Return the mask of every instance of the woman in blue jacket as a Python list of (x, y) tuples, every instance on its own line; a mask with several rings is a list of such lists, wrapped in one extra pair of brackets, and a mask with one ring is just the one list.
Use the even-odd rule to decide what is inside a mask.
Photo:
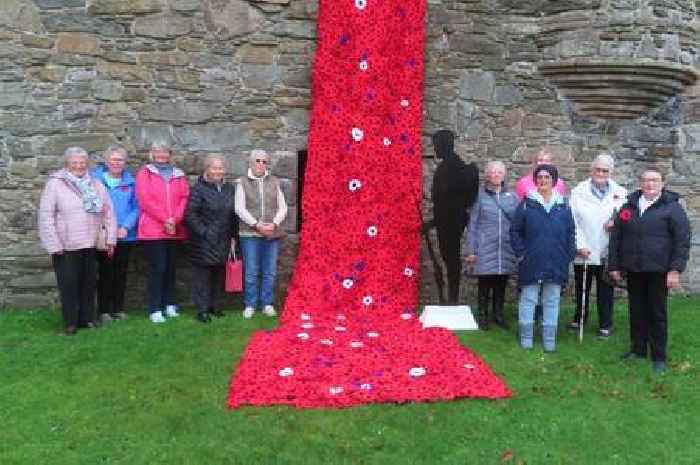
[(569, 267), (575, 256), (576, 249), (574, 220), (570, 209), (560, 194), (552, 189), (559, 177), (556, 167), (547, 164), (538, 166), (533, 175), (538, 191), (530, 193), (519, 205), (512, 222), (510, 232), (512, 248), (519, 259), (519, 281), (521, 288), (519, 311), (520, 344), (525, 349), (531, 349), (533, 345), (534, 321), (534, 309), (538, 299), (538, 293), (542, 288), (543, 314), (542, 339), (545, 352), (555, 351), (561, 287), (568, 281)]
[(118, 241), (113, 253), (98, 252), (99, 275), (98, 280), (98, 309), (103, 323), (118, 319), (125, 318), (124, 299), (128, 262), (131, 249), (136, 240), (136, 227), (138, 222), (139, 210), (135, 194), (135, 179), (125, 167), (128, 154), (125, 148), (119, 145), (111, 145), (104, 153), (104, 162), (97, 165), (93, 172), (94, 178), (99, 180), (103, 183), (110, 195), (117, 220), (117, 237)]

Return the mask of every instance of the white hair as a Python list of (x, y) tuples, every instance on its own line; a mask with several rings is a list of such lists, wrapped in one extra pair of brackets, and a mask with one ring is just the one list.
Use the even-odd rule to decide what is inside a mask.
[(492, 160), (487, 163), (485, 167), (484, 171), (487, 172), (494, 169), (500, 169), (504, 174), (506, 171), (506, 167), (504, 163), (502, 161), (498, 160)]
[(64, 165), (67, 164), (70, 159), (78, 156), (83, 157), (87, 159), (89, 156), (87, 152), (84, 148), (76, 146), (68, 147), (64, 152), (63, 157)]
[(255, 149), (251, 151), (249, 160), (251, 161), (249, 162), (255, 162), (255, 160), (259, 159), (263, 159), (267, 161), (271, 160), (270, 159), (269, 155), (265, 150), (261, 149)]
[(221, 154), (208, 154), (204, 159), (202, 164), (203, 168), (203, 177), (208, 180), (207, 172), (212, 165), (216, 161), (220, 161), (225, 167), (225, 157)]
[(163, 139), (159, 139), (152, 141), (150, 145), (150, 150), (166, 150), (170, 152), (171, 151), (171, 147), (170, 143)]
[(128, 153), (126, 149), (122, 145), (118, 144), (111, 144), (103, 153), (103, 159), (106, 163), (110, 157), (114, 153), (119, 153), (125, 161), (128, 157)]
[(597, 155), (593, 161), (592, 160), (591, 166), (602, 165), (606, 167), (611, 171), (614, 169), (615, 162), (613, 157), (608, 153), (604, 152)]

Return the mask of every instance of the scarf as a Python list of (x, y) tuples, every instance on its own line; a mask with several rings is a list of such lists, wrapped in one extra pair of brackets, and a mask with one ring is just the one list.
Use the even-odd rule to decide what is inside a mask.
[(101, 213), (103, 209), (103, 205), (102, 201), (94, 187), (88, 174), (80, 178), (65, 170), (66, 175), (65, 177), (80, 193), (85, 211), (89, 213)]

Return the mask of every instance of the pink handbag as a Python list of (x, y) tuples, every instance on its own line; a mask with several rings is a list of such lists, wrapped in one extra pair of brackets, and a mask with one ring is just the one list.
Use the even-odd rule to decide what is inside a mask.
[(243, 288), (243, 261), (236, 257), (235, 249), (232, 248), (226, 263), (225, 291), (231, 293), (242, 292)]

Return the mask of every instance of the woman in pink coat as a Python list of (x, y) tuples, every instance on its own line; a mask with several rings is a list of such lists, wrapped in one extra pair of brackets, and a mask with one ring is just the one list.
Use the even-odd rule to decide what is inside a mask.
[(38, 213), (39, 235), (42, 245), (51, 256), (60, 296), (65, 335), (74, 335), (78, 328), (95, 327), (95, 313), (94, 302), (96, 286), (96, 248), (98, 244), (98, 236), (104, 227), (107, 254), (112, 255), (116, 242), (116, 222), (110, 197), (102, 184), (88, 174), (88, 153), (81, 147), (69, 147), (64, 153), (64, 168), (50, 175), (42, 194)]
[[(543, 164), (553, 165), (552, 160), (552, 155), (545, 146), (533, 157), (532, 171), (519, 179), (516, 184), (515, 188), (516, 194), (521, 201), (527, 197), (529, 193), (538, 191), (533, 179), (533, 172), (536, 167)], [(553, 190), (563, 197), (567, 197), (567, 188), (565, 183), (560, 177), (553, 189)]]
[(187, 232), (183, 224), (184, 214), (190, 189), (185, 173), (171, 163), (171, 153), (169, 145), (163, 142), (155, 142), (151, 145), (150, 154), (151, 162), (143, 167), (136, 176), (136, 195), (141, 212), (138, 225), (138, 238), (143, 244), (145, 255), (150, 266), (147, 289), (147, 301), (150, 320), (154, 323), (163, 323), (166, 317), (178, 317), (175, 295), (176, 253), (179, 242), (187, 238)]

